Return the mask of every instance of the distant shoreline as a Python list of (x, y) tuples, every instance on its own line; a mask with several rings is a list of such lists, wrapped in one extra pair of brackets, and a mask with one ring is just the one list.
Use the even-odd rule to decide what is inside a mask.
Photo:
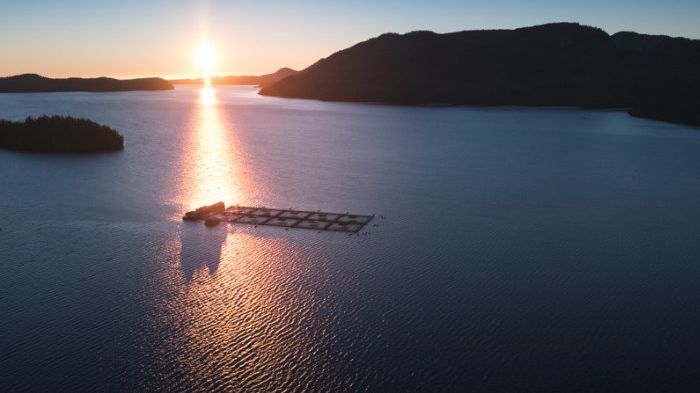
[[(291, 75), (296, 75), (298, 71), (286, 67), (278, 70), (274, 73), (256, 76), (235, 76), (213, 77), (211, 79), (211, 85), (251, 85), (264, 87), (277, 82)], [(168, 80), (168, 82), (177, 85), (190, 85), (203, 84), (203, 78), (195, 78), (193, 79), (176, 79)]]
[(510, 110), (531, 109), (541, 109), (582, 110), (625, 113), (632, 117), (648, 120), (658, 121), (666, 123), (675, 124), (697, 128), (700, 128), (700, 124), (696, 122), (685, 122), (670, 120), (664, 118), (652, 116), (645, 116), (636, 112), (634, 108), (622, 106), (611, 106), (607, 107), (589, 106), (561, 105), (546, 104), (540, 105), (504, 104), (461, 104), (439, 103), (401, 103), (397, 102), (365, 101), (336, 100), (317, 98), (304, 98), (296, 97), (276, 96), (260, 94), (262, 96), (287, 99), (297, 99), (331, 103), (337, 103), (384, 106), (424, 108), (452, 108)]
[(49, 78), (34, 74), (23, 74), (19, 75), (6, 77), (0, 77), (0, 93), (41, 93), (64, 92), (114, 92), (137, 91), (158, 91), (171, 90), (174, 88), (172, 84), (161, 78), (154, 77), (123, 80), (105, 77), (95, 78)]

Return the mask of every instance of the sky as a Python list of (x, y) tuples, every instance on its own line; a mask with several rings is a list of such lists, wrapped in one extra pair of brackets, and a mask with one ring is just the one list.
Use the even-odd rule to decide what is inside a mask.
[(471, 29), (512, 28), (559, 21), (577, 22), (602, 28), (610, 34), (623, 30), (700, 39), (700, 0), (577, 0), (493, 0), (487, 1), (465, 0), (402, 1), (388, 0), (302, 0), (288, 1), (266, 0), (249, 1), (227, 0), (172, 1), (152, 0), (89, 1), (79, 0), (0, 0), (0, 77), (31, 72), (53, 77), (81, 76), (85, 77), (108, 76), (124, 78), (145, 76), (194, 77), (200, 73), (193, 54), (205, 36), (218, 53), (214, 75), (252, 75), (268, 73), (285, 66), (301, 69), (339, 50), (386, 32), (404, 33), (415, 30), (447, 32)]

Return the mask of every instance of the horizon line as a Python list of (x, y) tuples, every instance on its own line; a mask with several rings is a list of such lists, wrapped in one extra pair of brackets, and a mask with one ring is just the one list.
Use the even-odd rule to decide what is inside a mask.
[[(420, 29), (416, 29), (400, 33), (388, 31), (363, 39), (342, 48), (338, 48), (322, 57), (316, 59), (316, 61), (326, 58), (338, 52), (358, 44), (381, 36), (385, 34), (396, 34), (403, 35), (418, 32), (430, 32), (441, 35), (457, 33), (469, 31), (487, 31), (514, 30), (556, 24), (575, 24), (601, 30), (610, 36), (620, 33), (627, 32), (653, 36), (663, 36), (678, 39), (685, 39), (699, 41), (700, 37), (695, 37), (665, 34), (666, 33), (647, 33), (631, 30), (621, 30), (611, 33), (607, 30), (601, 27), (583, 22), (567, 21), (560, 21), (556, 22), (548, 22), (517, 26), (519, 27), (497, 27), (464, 29), (444, 32), (437, 32), (433, 30)], [(79, 75), (73, 74), (50, 73), (45, 73), (34, 71), (24, 71), (11, 74), (0, 75), (0, 78), (17, 76), (28, 74), (34, 74), (49, 78), (57, 79), (72, 78), (109, 78), (125, 80), (130, 79), (153, 78), (161, 78), (167, 80), (200, 79), (203, 77), (195, 72), (153, 75), (155, 74), (116, 74), (108, 76), (100, 73), (91, 73)], [(221, 72), (213, 78), (251, 76), (259, 76), (274, 73), (283, 68), (289, 68), (301, 71), (313, 64), (313, 62), (303, 67), (278, 66), (273, 71), (265, 71)]]

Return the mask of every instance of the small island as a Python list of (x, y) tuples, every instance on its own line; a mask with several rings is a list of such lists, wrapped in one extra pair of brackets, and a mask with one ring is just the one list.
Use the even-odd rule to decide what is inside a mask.
[(19, 151), (54, 153), (94, 153), (124, 150), (124, 138), (117, 131), (107, 126), (86, 119), (58, 116), (42, 116), (37, 118), (29, 117), (19, 123), (0, 119), (0, 148)]

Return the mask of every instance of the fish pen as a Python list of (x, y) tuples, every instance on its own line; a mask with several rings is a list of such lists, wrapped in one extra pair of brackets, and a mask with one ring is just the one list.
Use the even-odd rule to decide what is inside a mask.
[(261, 207), (240, 206), (238, 205), (226, 207), (222, 201), (208, 206), (203, 206), (193, 211), (187, 212), (182, 218), (186, 221), (203, 221), (208, 226), (215, 226), (222, 222), (237, 224), (258, 225), (331, 231), (355, 233), (360, 231), (373, 219), (375, 215), (368, 215), (352, 214), (348, 212), (341, 213), (287, 209), (280, 209)]

